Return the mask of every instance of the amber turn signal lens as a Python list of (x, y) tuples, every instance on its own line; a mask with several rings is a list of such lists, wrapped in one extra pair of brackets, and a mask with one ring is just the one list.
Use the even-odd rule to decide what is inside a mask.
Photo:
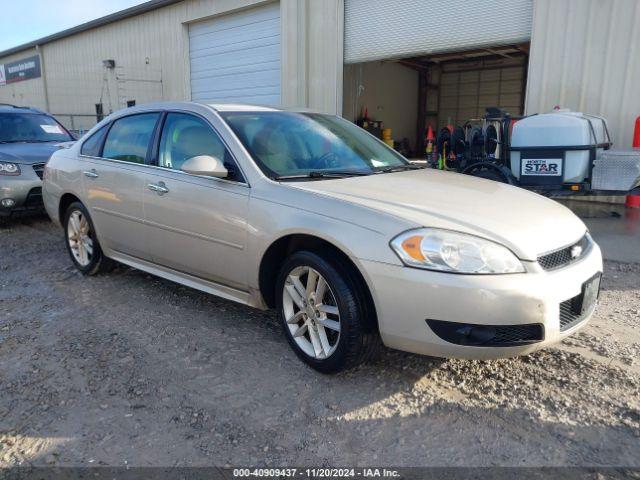
[(418, 261), (424, 261), (425, 258), (421, 251), (421, 246), (422, 236), (412, 236), (405, 239), (401, 244), (403, 249), (409, 256)]

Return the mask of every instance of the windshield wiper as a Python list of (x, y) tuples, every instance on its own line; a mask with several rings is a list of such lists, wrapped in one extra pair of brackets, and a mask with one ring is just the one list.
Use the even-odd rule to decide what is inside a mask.
[(410, 164), (404, 165), (383, 168), (377, 171), (384, 173), (389, 173), (410, 170), (417, 170), (427, 168), (423, 165)]
[(304, 174), (294, 175), (284, 175), (271, 177), (275, 180), (306, 179), (338, 178), (344, 178), (354, 176), (364, 176), (369, 175), (373, 172), (357, 171), (312, 171)]

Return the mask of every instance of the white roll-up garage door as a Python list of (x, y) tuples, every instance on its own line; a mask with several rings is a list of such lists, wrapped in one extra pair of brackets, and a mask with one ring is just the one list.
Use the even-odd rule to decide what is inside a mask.
[(280, 105), (280, 99), (281, 58), (280, 37), (280, 13), (279, 2), (246, 10), (190, 25), (189, 30), (189, 44), (191, 87), (191, 100), (207, 102), (253, 103), (267, 105)]
[(345, 63), (356, 63), (377, 60), (417, 56), (450, 51), (458, 51), (530, 41), (532, 24), (533, 0), (345, 0)]

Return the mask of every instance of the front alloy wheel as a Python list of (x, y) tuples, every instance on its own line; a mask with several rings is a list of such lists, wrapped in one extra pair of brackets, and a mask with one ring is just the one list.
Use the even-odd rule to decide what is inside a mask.
[(360, 284), (350, 270), (329, 256), (325, 257), (313, 252), (299, 251), (291, 255), (282, 266), (276, 285), (278, 313), (287, 339), (298, 357), (315, 369), (324, 373), (334, 373), (356, 366), (372, 356), (379, 345), (379, 337), (375, 326), (375, 318), (369, 318), (371, 310), (363, 291), (364, 285)]
[(334, 353), (340, 338), (340, 313), (333, 293), (322, 275), (316, 270), (309, 266), (300, 266), (291, 271), (287, 277), (283, 291), (283, 308), (287, 326), (293, 338), (302, 351), (308, 356), (318, 359), (326, 359)]

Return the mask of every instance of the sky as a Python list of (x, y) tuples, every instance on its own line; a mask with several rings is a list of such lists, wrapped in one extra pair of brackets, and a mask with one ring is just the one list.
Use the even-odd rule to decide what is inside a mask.
[(147, 0), (0, 0), (0, 51), (46, 36), (129, 7), (142, 3)]

